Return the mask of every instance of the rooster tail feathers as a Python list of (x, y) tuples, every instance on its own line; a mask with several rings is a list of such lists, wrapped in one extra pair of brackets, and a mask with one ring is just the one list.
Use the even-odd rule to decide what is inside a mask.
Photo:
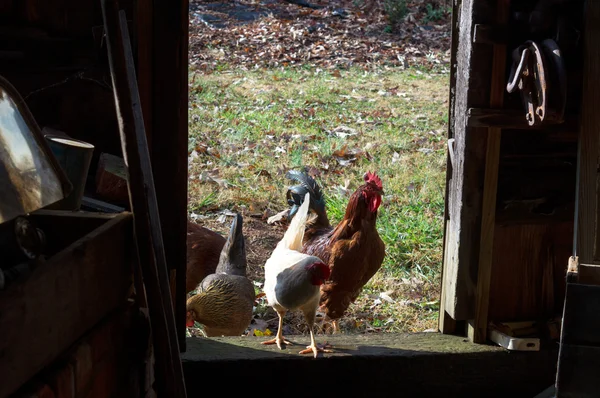
[(309, 193), (306, 193), (304, 200), (299, 208), (295, 217), (291, 221), (281, 241), (279, 242), (278, 247), (286, 248), (292, 250), (300, 251), (302, 248), (305, 227), (309, 217), (308, 213), (309, 203)]
[(292, 218), (298, 211), (304, 200), (306, 194), (310, 193), (310, 207), (317, 215), (320, 221), (329, 226), (329, 222), (326, 213), (326, 206), (325, 199), (317, 182), (304, 171), (291, 170), (286, 173), (286, 178), (287, 178), (300, 184), (289, 187), (286, 196), (290, 209), (289, 214), (289, 218)]
[(215, 272), (216, 274), (223, 273), (233, 275), (246, 276), (246, 270), (247, 264), (246, 255), (245, 242), (242, 230), (243, 222), (243, 218), (238, 212), (235, 216), (232, 222), (229, 234), (221, 252), (218, 266)]

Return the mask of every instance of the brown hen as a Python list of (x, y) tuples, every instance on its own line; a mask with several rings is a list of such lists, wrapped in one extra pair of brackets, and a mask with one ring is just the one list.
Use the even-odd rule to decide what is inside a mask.
[(187, 327), (193, 326), (195, 320), (204, 326), (204, 332), (207, 337), (218, 336), (239, 336), (244, 332), (251, 322), (255, 297), (254, 285), (246, 276), (246, 270), (247, 264), (244, 237), (242, 233), (242, 216), (238, 213), (234, 219), (226, 242), (221, 252), (218, 265), (214, 273), (207, 276), (198, 285), (196, 294), (188, 299), (186, 304), (187, 312)]
[(218, 265), (221, 251), (226, 241), (226, 238), (215, 232), (190, 221), (188, 221), (187, 228), (187, 254), (186, 277), (186, 293), (189, 293), (196, 288), (201, 281), (207, 276), (215, 272), (217, 265)]

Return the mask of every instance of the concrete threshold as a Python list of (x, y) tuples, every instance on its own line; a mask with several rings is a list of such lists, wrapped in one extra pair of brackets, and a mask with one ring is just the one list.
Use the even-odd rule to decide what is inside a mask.
[(182, 356), (188, 396), (206, 395), (217, 380), (228, 380), (231, 384), (218, 381), (219, 385), (231, 392), (259, 388), (270, 394), (281, 392), (286, 395), (303, 396), (317, 392), (334, 395), (365, 396), (374, 394), (409, 397), (533, 397), (554, 382), (558, 349), (554, 346), (537, 352), (510, 352), (498, 346), (471, 344), (463, 337), (429, 333), (410, 334), (360, 335), (316, 335), (318, 343), (329, 342), (335, 352), (315, 358), (297, 353), (310, 342), (309, 336), (286, 336), (294, 344), (281, 351), (274, 345), (266, 346), (259, 343), (267, 337), (187, 338), (187, 350)]

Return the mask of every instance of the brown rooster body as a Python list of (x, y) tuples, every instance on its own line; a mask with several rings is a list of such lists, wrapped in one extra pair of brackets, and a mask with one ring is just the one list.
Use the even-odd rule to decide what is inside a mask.
[(306, 227), (302, 252), (320, 258), (329, 266), (331, 273), (330, 277), (321, 287), (320, 308), (334, 324), (334, 330), (338, 332), (337, 320), (342, 317), (348, 308), (357, 298), (365, 285), (381, 267), (385, 254), (385, 245), (380, 237), (376, 228), (377, 213), (383, 191), (381, 181), (376, 174), (366, 173), (364, 177), (365, 181), (350, 197), (344, 217), (336, 227), (331, 226), (325, 211), (325, 201), (317, 183), (304, 172), (290, 171), (285, 176), (301, 183), (287, 190), (288, 203), (292, 205), (290, 216), (294, 215), (301, 203), (300, 199), (306, 192), (310, 193), (310, 206), (317, 216), (315, 220)]
[(187, 254), (186, 277), (186, 293), (193, 291), (204, 278), (209, 275), (214, 273), (218, 265), (221, 251), (226, 242), (226, 238), (217, 233), (195, 223), (188, 221), (187, 230)]
[(246, 276), (246, 255), (244, 239), (242, 232), (242, 216), (237, 214), (232, 223), (230, 233), (220, 255), (219, 263), (214, 273), (207, 276), (198, 285), (197, 294), (187, 299), (187, 327), (193, 326), (195, 320), (204, 326), (205, 336), (239, 336), (244, 333), (251, 321), (255, 296), (254, 286)]

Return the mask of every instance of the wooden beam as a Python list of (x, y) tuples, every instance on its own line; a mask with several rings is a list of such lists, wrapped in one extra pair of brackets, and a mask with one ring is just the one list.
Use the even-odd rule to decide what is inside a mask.
[[(507, 129), (529, 130), (533, 132), (539, 132), (542, 130), (545, 132), (555, 131), (562, 132), (577, 131), (579, 124), (579, 115), (565, 115), (565, 121), (562, 123), (552, 123), (538, 124), (533, 126), (529, 126), (526, 120), (524, 111), (511, 109), (471, 108), (468, 111), (468, 119), (467, 123), (469, 127), (483, 127), (487, 128), (492, 127)], [(548, 114), (546, 120), (552, 120), (552, 114)]]
[(472, 41), (472, 24), (488, 22), (495, 13), (486, 2), (463, 0), (457, 4), (459, 26), (453, 40), (456, 44), (456, 81), (453, 89), (453, 111), (451, 115), (454, 163), (449, 171), (446, 201), (446, 229), (443, 276), (444, 311), (455, 320), (466, 320), (473, 315), (477, 260), (479, 230), (481, 226), (481, 187), (483, 179), (483, 165), (485, 154), (485, 130), (470, 128), (467, 124), (467, 112), (470, 107), (489, 107), (489, 90), (491, 46), (474, 45)]
[[(457, 68), (456, 61), (458, 42), (458, 17), (460, 8), (461, 0), (458, 0), (453, 3), (451, 26), (451, 38), (452, 36), (451, 49), (450, 74), (448, 116), (449, 114), (449, 120), (447, 128), (448, 141), (454, 143), (454, 116), (456, 81)], [(449, 210), (447, 204), (447, 199), (449, 196), (449, 190), (452, 183), (453, 166), (452, 161), (454, 157), (454, 145), (448, 145), (446, 175), (446, 181), (445, 192), (446, 204), (444, 210), (444, 229), (443, 252), (445, 256), (448, 252), (446, 247), (449, 236)], [(438, 318), (438, 327), (439, 331), (445, 334), (450, 334), (455, 332), (456, 326), (455, 320), (450, 316), (446, 310), (445, 291), (444, 275), (445, 271), (443, 265), (441, 279), (441, 293), (440, 308)], [(448, 260), (443, 262), (448, 265)]]
[[(438, 317), (438, 328), (441, 333), (447, 334), (451, 334), (455, 333), (456, 329), (456, 322), (448, 313), (446, 309), (448, 307), (446, 301), (446, 295), (443, 293), (445, 292), (444, 283), (442, 283), (441, 295), (440, 304), (440, 309)], [(448, 253), (445, 249), (447, 244), (447, 240), (449, 237), (449, 225), (447, 220), (445, 224), (446, 230), (445, 229), (444, 248), (444, 255), (447, 255)], [(444, 258), (444, 264), (449, 262)], [(443, 273), (442, 275), (442, 282), (443, 280)]]
[(163, 238), (151, 164), (140, 101), (128, 27), (124, 11), (119, 10), (115, 0), (103, 0), (101, 3), (106, 30), (109, 61), (117, 111), (123, 154), (129, 171), (128, 186), (129, 194), (134, 221), (138, 259), (143, 273), (156, 355), (156, 363), (157, 395), (178, 398), (186, 398), (186, 393), (177, 338)]
[[(501, 137), (501, 128), (490, 128), (487, 137), (487, 144), (483, 200), (482, 207), (482, 221), (480, 242), (479, 261), (474, 319), (468, 323), (468, 337), (472, 342), (481, 343), (486, 341), (487, 335), (488, 313), (494, 237), (499, 164)], [(506, 44), (495, 44), (493, 52), (492, 75), (490, 101), (490, 108), (502, 108), (504, 99), (506, 58)], [(510, 0), (498, 0), (498, 23), (504, 25), (508, 22), (510, 7)]]
[[(81, 222), (101, 220), (103, 224), (85, 235), (87, 228), (71, 231), (80, 238), (61, 250), (32, 272), (27, 279), (13, 284), (5, 291), (0, 292), (0, 328), (2, 335), (0, 342), (2, 384), (0, 382), (0, 396), (5, 398), (53, 361), (79, 338), (110, 312), (126, 301), (132, 280), (131, 275), (132, 218), (130, 213), (124, 213), (113, 217), (99, 218), (80, 217)], [(72, 218), (79, 217), (61, 213), (31, 218), (39, 225), (43, 225), (48, 236), (56, 236), (73, 227)], [(53, 218), (44, 224), (42, 217)]]
[(170, 237), (165, 242), (165, 254), (170, 268), (175, 270), (175, 283), (174, 300), (177, 334), (181, 351), (185, 351), (185, 335), (186, 301), (185, 286), (186, 262), (187, 210), (188, 165), (187, 160), (188, 134), (188, 34), (189, 4), (188, 0), (153, 0), (153, 49), (152, 53), (153, 77), (153, 127), (151, 155), (162, 227), (164, 236)]
[(136, 58), (137, 62), (137, 73), (139, 85), (140, 98), (143, 112), (144, 122), (146, 129), (146, 133), (148, 140), (148, 146), (151, 152), (152, 145), (153, 127), (153, 95), (152, 93), (153, 85), (153, 0), (137, 0), (135, 10), (134, 22)]
[(583, 79), (581, 109), (579, 156), (579, 169), (577, 229), (577, 239), (575, 253), (579, 258), (579, 263), (594, 264), (600, 264), (600, 236), (598, 222), (600, 218), (600, 196), (598, 192), (598, 160), (600, 145), (600, 113), (597, 108), (600, 101), (600, 48), (597, 41), (600, 36), (600, 1), (587, 1), (584, 25)]

